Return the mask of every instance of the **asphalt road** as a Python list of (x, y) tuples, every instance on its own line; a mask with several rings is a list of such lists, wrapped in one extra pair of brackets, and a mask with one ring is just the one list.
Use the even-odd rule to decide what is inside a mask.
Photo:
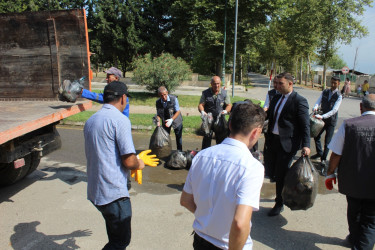
[[(62, 149), (43, 158), (37, 171), (15, 185), (0, 188), (0, 249), (101, 249), (107, 241), (104, 221), (98, 211), (86, 198), (87, 183), (82, 127), (59, 128), (63, 143)], [(346, 218), (346, 198), (335, 190), (327, 191), (324, 187), (323, 178), (320, 178), (318, 195), (313, 207), (306, 211), (292, 211), (287, 207), (280, 216), (270, 218), (266, 214), (273, 205), (275, 184), (265, 181), (261, 193), (260, 211), (253, 214), (251, 236), (254, 241), (254, 249), (345, 249), (344, 240), (348, 233)], [(130, 192), (133, 210), (132, 229), (132, 240), (129, 249), (192, 249), (192, 229), (193, 215), (179, 205), (179, 199), (187, 171), (166, 169), (162, 164), (155, 168), (147, 167), (144, 171), (143, 185), (133, 184)], [(343, 119), (359, 115), (359, 98), (344, 99), (340, 112), (340, 124)], [(264, 96), (267, 91), (267, 77), (260, 77), (259, 85), (249, 91), (235, 94), (249, 98)], [(136, 149), (140, 151), (148, 148), (150, 133), (132, 133)], [(183, 137), (184, 150), (200, 148), (201, 137), (193, 135)], [(295, 88), (299, 93), (306, 97), (311, 107), (321, 92), (299, 88)], [(194, 88), (183, 93), (200, 93), (201, 89)], [(260, 144), (262, 149), (262, 138)]]
[[(38, 170), (20, 182), (8, 187), (0, 188), (0, 235), (0, 249), (101, 249), (107, 239), (104, 222), (100, 214), (86, 198), (86, 189), (87, 185), (82, 128), (58, 128), (63, 141), (63, 148), (43, 158)], [(319, 181), (319, 192), (314, 207), (306, 211), (291, 211), (287, 207), (281, 216), (270, 218), (266, 214), (273, 204), (275, 186), (266, 180), (262, 189), (260, 211), (254, 213), (252, 230), (251, 234), (254, 241), (254, 249), (344, 249), (343, 240), (347, 234), (345, 198), (336, 191), (327, 191), (323, 186), (322, 177)], [(133, 208), (132, 228), (133, 232), (132, 239), (129, 249), (192, 249), (192, 229), (193, 215), (179, 205), (179, 198), (187, 172), (186, 170), (169, 170), (162, 164), (155, 168), (147, 167), (144, 173), (144, 182), (142, 186), (133, 182), (130, 194)], [(142, 150), (147, 148), (150, 135), (143, 133), (133, 133), (136, 150)], [(184, 136), (184, 149), (199, 147), (202, 138), (196, 136)]]

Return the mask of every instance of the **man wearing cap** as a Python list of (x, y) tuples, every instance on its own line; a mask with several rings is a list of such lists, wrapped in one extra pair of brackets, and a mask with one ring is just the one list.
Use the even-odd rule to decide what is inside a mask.
[[(108, 84), (114, 81), (119, 81), (122, 76), (122, 72), (118, 69), (114, 67), (112, 67), (105, 71), (106, 75), (107, 74), (106, 78), (107, 84)], [(82, 91), (82, 97), (99, 103), (103, 103), (103, 94), (99, 93), (92, 92), (88, 90), (84, 89)], [(129, 100), (127, 97), (127, 104), (123, 112), (124, 115), (128, 117), (129, 117)]]
[(143, 160), (137, 157), (132, 138), (130, 120), (122, 114), (127, 104), (126, 100), (129, 95), (125, 84), (117, 81), (112, 81), (105, 87), (103, 96), (104, 104), (102, 108), (88, 119), (84, 127), (85, 149), (87, 161), (87, 194), (88, 198), (102, 214), (105, 220), (109, 241), (103, 249), (124, 249), (129, 245), (131, 236), (131, 219), (132, 213), (127, 184), (127, 180), (130, 176), (128, 170), (142, 170), (145, 166)]
[[(334, 75), (331, 79), (331, 88), (323, 90), (322, 93), (315, 104), (313, 108), (313, 112), (316, 112), (320, 106), (323, 113), (322, 115), (316, 114), (315, 117), (324, 121), (324, 126), (320, 133), (314, 139), (317, 153), (310, 158), (315, 159), (320, 158), (323, 166), (322, 172), (324, 173), (326, 167), (326, 161), (329, 150), (328, 145), (330, 142), (334, 133), (334, 130), (337, 123), (338, 114), (338, 110), (342, 101), (342, 96), (339, 90), (340, 79)], [(322, 148), (320, 140), (321, 136), (324, 131), (326, 131), (325, 137), (324, 150)]]
[(347, 218), (349, 229), (348, 242), (351, 246), (351, 249), (363, 249), (370, 250), (374, 249), (375, 241), (375, 161), (375, 94), (369, 94), (363, 98), (360, 107), (361, 116), (345, 120), (340, 127), (328, 146), (332, 151), (327, 172), (325, 183), (327, 189), (331, 190), (336, 182), (335, 171), (337, 167), (338, 187), (338, 191), (346, 196), (347, 202)]
[(182, 132), (183, 126), (182, 121), (183, 121), (178, 101), (177, 96), (172, 95), (168, 94), (167, 90), (164, 86), (158, 87), (158, 94), (160, 98), (156, 102), (156, 108), (158, 121), (157, 126), (160, 126), (160, 121), (162, 121), (162, 126), (169, 134), (172, 126), (176, 137), (177, 151), (182, 151)]

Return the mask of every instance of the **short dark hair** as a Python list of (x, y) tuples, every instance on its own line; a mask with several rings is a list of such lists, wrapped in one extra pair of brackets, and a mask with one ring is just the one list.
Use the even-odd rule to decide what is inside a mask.
[(259, 127), (263, 127), (264, 122), (266, 116), (264, 110), (258, 105), (251, 103), (242, 103), (237, 105), (231, 114), (230, 118), (230, 130), (232, 134), (242, 134), (246, 135), (251, 132), (254, 128)]
[(337, 76), (332, 76), (331, 80), (337, 81), (340, 82), (340, 78)]
[(287, 72), (284, 72), (279, 74), (278, 73), (277, 78), (282, 79), (280, 78), (284, 78), (290, 82), (294, 83), (294, 78), (291, 74)]

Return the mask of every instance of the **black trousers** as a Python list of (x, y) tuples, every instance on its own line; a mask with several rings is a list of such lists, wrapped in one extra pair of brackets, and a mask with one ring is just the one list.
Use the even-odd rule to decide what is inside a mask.
[[(326, 160), (329, 151), (328, 146), (333, 136), (335, 127), (334, 125), (328, 124), (326, 123), (323, 128), (321, 132), (314, 138), (315, 142), (316, 149), (317, 153), (321, 158), (321, 160)], [(324, 131), (326, 131), (325, 138), (324, 147), (324, 151), (323, 151), (320, 139), (321, 139), (321, 136)]]
[(349, 234), (350, 239), (353, 244), (353, 249), (370, 250), (374, 249), (375, 241), (375, 199), (359, 199), (347, 196), (346, 195), (348, 205), (347, 212), (347, 217), (349, 228), (350, 236)]
[[(183, 124), (181, 124), (181, 125), (177, 127), (174, 131), (176, 138), (177, 150), (182, 151), (182, 136)], [(173, 126), (167, 127), (163, 125), (163, 127), (170, 135), (171, 127)]]
[(292, 162), (294, 156), (295, 156), (296, 152), (285, 152), (281, 144), (280, 140), (280, 136), (272, 134), (267, 136), (266, 147), (267, 148), (266, 155), (264, 155), (265, 164), (269, 170), (267, 171), (273, 171), (275, 177), (276, 183), (276, 195), (275, 202), (280, 205), (284, 203), (281, 195), (284, 184), (285, 176)]
[(213, 129), (212, 129), (209, 134), (204, 135), (202, 143), (202, 149), (203, 149), (207, 148), (211, 146), (211, 144), (213, 132), (215, 132), (216, 144), (217, 145), (219, 144), (227, 137), (227, 133), (218, 133)]
[(193, 246), (194, 250), (219, 250), (222, 248), (219, 248), (214, 245), (208, 241), (199, 236), (197, 233), (194, 233), (194, 237)]

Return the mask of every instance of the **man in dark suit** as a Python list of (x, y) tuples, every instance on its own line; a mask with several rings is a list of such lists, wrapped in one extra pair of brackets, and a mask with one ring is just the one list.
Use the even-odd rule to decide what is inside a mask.
[(265, 165), (275, 168), (276, 188), (276, 194), (275, 205), (267, 215), (274, 216), (280, 214), (283, 210), (283, 200), (281, 195), (284, 184), (284, 179), (287, 172), (297, 151), (302, 148), (302, 154), (306, 155), (310, 155), (310, 136), (309, 109), (307, 100), (303, 97), (293, 90), (293, 76), (289, 73), (283, 73), (278, 75), (277, 88), (278, 93), (271, 101), (267, 114), (269, 121), (266, 144), (267, 148), (267, 152), (265, 156)]

